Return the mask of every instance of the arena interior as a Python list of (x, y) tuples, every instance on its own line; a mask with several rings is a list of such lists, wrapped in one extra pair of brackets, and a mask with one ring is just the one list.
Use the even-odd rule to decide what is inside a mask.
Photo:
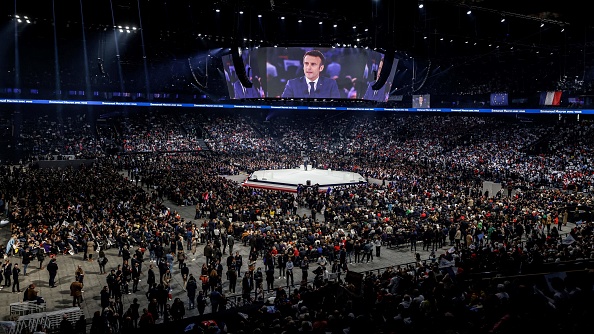
[(129, 0), (15, 0), (0, 6), (0, 246), (0, 333), (122, 334), (147, 332), (240, 334), (481, 333), (584, 333), (594, 325), (594, 223), (592, 214), (594, 185), (593, 26), (585, 11), (572, 9), (573, 1), (524, 4), (517, 1), (469, 0), (366, 0), (351, 4), (342, 1), (224, 0), (210, 2)]

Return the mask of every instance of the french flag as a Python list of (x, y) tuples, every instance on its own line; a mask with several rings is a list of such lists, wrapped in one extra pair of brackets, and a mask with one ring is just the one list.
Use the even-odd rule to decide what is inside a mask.
[(561, 101), (562, 91), (549, 91), (545, 92), (541, 92), (540, 97), (540, 105), (551, 106), (559, 106)]

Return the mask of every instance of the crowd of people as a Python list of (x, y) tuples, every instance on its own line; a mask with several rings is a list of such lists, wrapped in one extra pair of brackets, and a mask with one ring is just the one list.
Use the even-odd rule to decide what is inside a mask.
[[(378, 332), (507, 332), (526, 327), (526, 321), (536, 328), (548, 329), (536, 319), (550, 314), (558, 331), (581, 331), (584, 314), (593, 308), (585, 302), (592, 292), (592, 276), (586, 274), (554, 279), (548, 287), (528, 279), (550, 264), (594, 259), (593, 225), (590, 212), (592, 201), (592, 123), (542, 120), (527, 124), (510, 118), (413, 115), (280, 115), (255, 129), (259, 114), (243, 117), (187, 115), (183, 119), (202, 124), (209, 150), (144, 152), (146, 121), (127, 126), (136, 144), (126, 147), (129, 154), (103, 155), (92, 164), (58, 170), (39, 168), (32, 164), (2, 166), (0, 184), (5, 212), (10, 220), (12, 237), (4, 250), (10, 263), (26, 257), (43, 265), (46, 256), (51, 258), (48, 266), (63, 254), (82, 253), (85, 259), (93, 260), (94, 249), (117, 248), (121, 261), (106, 271), (106, 292), (101, 293), (102, 310), (93, 321), (93, 330), (103, 333), (183, 319), (186, 307), (197, 307), (200, 312), (227, 312), (229, 294), (241, 292), (242, 304), (269, 301), (234, 332), (359, 332), (373, 328)], [(356, 171), (369, 179), (369, 183), (292, 193), (247, 188), (223, 176), (262, 169), (292, 168), (302, 163), (301, 152), (305, 150), (316, 168)], [(345, 281), (353, 263), (367, 263), (382, 254), (382, 247), (400, 248), (417, 254), (417, 245), (432, 254), (429, 261), (418, 260), (413, 266), (394, 266), (378, 272), (368, 272), (360, 285)], [(124, 308), (121, 295), (137, 292), (140, 272), (149, 278), (148, 305)], [(169, 300), (171, 276), (175, 272), (182, 276), (188, 300)], [(190, 222), (165, 205), (165, 201), (196, 208), (196, 216)], [(199, 274), (185, 271), (185, 260), (198, 258), (205, 263)], [(237, 258), (231, 250), (235, 241), (251, 249), (246, 259)], [(485, 180), (502, 184), (502, 189), (491, 193), (483, 188)], [(497, 272), (504, 279), (474, 280), (484, 272)], [(97, 262), (108, 257), (99, 252)], [(301, 273), (294, 281), (293, 271)], [(308, 215), (297, 214), (306, 208)]]

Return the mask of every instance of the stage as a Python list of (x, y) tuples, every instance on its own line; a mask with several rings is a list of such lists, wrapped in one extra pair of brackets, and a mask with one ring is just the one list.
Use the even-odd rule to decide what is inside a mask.
[(265, 170), (254, 171), (242, 184), (242, 186), (254, 188), (266, 189), (293, 192), (297, 192), (298, 184), (306, 187), (311, 186), (313, 187), (317, 185), (320, 192), (325, 192), (330, 187), (367, 183), (364, 177), (358, 173), (330, 170), (316, 169), (309, 165), (305, 167), (302, 165), (293, 169)]

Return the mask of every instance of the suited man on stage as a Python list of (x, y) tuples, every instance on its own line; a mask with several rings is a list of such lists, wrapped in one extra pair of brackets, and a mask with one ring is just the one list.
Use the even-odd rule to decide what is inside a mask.
[[(243, 86), (240, 80), (236, 80), (233, 84), (234, 95), (235, 99), (254, 98), (259, 98), (263, 97), (259, 94), (259, 90), (256, 87), (256, 83), (253, 83), (252, 87), (248, 88)], [(246, 73), (252, 83), (251, 69), (249, 66), (246, 66)]]
[(311, 50), (306, 52), (303, 58), (303, 64), (304, 76), (288, 80), (281, 96), (283, 98), (340, 98), (340, 94), (336, 80), (329, 78), (319, 76), (324, 69), (324, 64), (325, 58), (322, 52), (318, 50)]
[(380, 76), (384, 61), (383, 56), (378, 65), (377, 70), (376, 79), (372, 81), (368, 82), (367, 88), (363, 98), (365, 100), (371, 100), (380, 102), (384, 102), (388, 100), (388, 95), (391, 85), (391, 84), (387, 82), (378, 90), (373, 90), (372, 86), (376, 83)]

